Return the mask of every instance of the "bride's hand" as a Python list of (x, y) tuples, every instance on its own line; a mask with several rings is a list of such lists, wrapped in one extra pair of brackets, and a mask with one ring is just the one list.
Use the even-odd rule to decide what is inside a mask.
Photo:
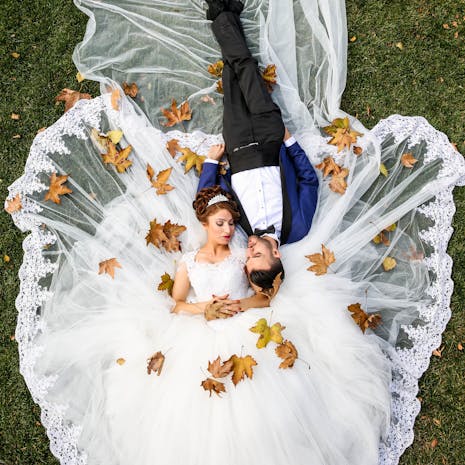
[(205, 307), (204, 316), (208, 321), (221, 318), (221, 319), (228, 318), (233, 316), (241, 310), (239, 300), (227, 300), (228, 295), (223, 296), (213, 296), (213, 298)]
[(216, 144), (211, 146), (207, 154), (207, 157), (214, 160), (219, 161), (222, 157), (224, 153), (225, 148), (225, 144)]

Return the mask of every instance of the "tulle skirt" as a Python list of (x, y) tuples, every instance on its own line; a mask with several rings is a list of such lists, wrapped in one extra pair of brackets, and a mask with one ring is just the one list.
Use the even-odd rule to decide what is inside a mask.
[[(201, 10), (201, 2), (162, 2), (76, 2), (91, 17), (84, 41), (76, 48), (74, 59), (83, 75), (102, 82), (102, 97), (78, 102), (57, 122), (36, 136), (22, 177), (10, 186), (6, 205), (19, 229), (32, 232), (25, 240), (16, 334), (20, 353), (20, 368), (35, 401), (40, 405), (52, 452), (65, 464), (209, 464), (220, 460), (229, 465), (266, 461), (272, 464), (395, 464), (413, 438), (413, 423), (419, 411), (417, 384), (450, 316), (451, 262), (446, 252), (454, 209), (452, 188), (465, 182), (465, 163), (444, 134), (434, 129), (424, 118), (395, 115), (379, 122), (371, 131), (338, 108), (345, 83), (345, 3), (309, 1), (249, 2), (242, 16), (252, 49), (263, 58), (262, 63), (276, 62), (279, 80), (272, 94), (283, 110), (284, 120), (315, 166), (331, 155), (348, 173), (345, 193), (334, 192), (320, 170), (319, 202), (310, 233), (301, 241), (281, 247), (287, 277), (270, 308), (251, 310), (224, 321), (207, 322), (200, 316), (170, 314), (173, 301), (167, 292), (157, 289), (165, 272), (173, 276), (181, 252), (169, 252), (146, 241), (151, 221), (179, 223), (187, 227), (179, 237), (183, 252), (199, 247), (205, 239), (191, 207), (199, 178), (194, 169), (187, 172), (178, 152), (170, 155), (165, 144), (172, 139), (201, 156), (222, 139), (218, 133), (221, 111), (220, 97), (206, 68), (218, 53)], [(208, 362), (220, 356), (223, 361), (233, 355), (254, 357), (253, 375), (234, 386), (229, 379), (220, 397), (204, 390), (200, 384), (208, 375)], [(272, 343), (260, 350), (256, 346), (257, 335), (249, 330), (261, 316), (286, 327), (282, 335), (294, 343), (299, 357), (292, 368), (281, 369)], [(362, 133), (357, 142), (362, 154), (349, 150), (337, 151), (320, 127), (348, 115), (351, 127)], [(122, 172), (103, 162), (101, 133), (121, 129), (120, 149), (131, 145), (130, 166)], [(189, 100), (194, 115), (183, 131), (161, 127), (159, 107), (169, 105), (171, 97)], [(175, 188), (165, 195), (157, 195), (147, 176), (147, 163), (156, 173), (172, 167), (169, 183)], [(380, 314), (380, 325), (362, 332), (347, 307), (358, 302), (368, 314)], [(313, 274), (308, 256), (320, 252), (323, 243), (336, 257), (325, 275)], [(53, 175), (69, 175), (65, 184), (72, 192), (62, 194), (60, 204), (45, 199)], [(147, 359), (160, 350), (166, 356), (161, 374), (147, 373)], [(136, 78), (141, 90), (137, 97), (126, 97), (120, 84)], [(99, 262), (113, 258), (120, 262), (113, 277), (99, 271)], [(410, 168), (401, 161), (407, 152), (417, 160)], [(111, 17), (114, 34), (110, 48), (106, 26)], [(232, 246), (244, 246), (245, 236), (238, 231)], [(289, 30), (276, 27), (284, 17)], [(168, 14), (172, 27), (165, 29)]]

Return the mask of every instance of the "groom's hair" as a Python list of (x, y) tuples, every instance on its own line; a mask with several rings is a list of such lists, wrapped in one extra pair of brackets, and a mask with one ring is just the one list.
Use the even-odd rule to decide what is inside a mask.
[(273, 288), (273, 284), (274, 280), (279, 273), (281, 273), (281, 280), (284, 280), (285, 274), (283, 266), (280, 258), (273, 257), (271, 263), (271, 268), (264, 270), (254, 270), (250, 272), (249, 277), (250, 281), (257, 286), (261, 287), (264, 290)]

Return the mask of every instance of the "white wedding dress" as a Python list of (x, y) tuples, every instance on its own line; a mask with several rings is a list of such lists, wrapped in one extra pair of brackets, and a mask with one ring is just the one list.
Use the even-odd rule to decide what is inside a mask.
[[(340, 99), (345, 86), (347, 37), (345, 5), (341, 0), (250, 0), (241, 16), (250, 47), (262, 66), (275, 63), (279, 78), (272, 95), (282, 110), (285, 123), (316, 166), (329, 156), (349, 170), (345, 194), (333, 193), (320, 171), (319, 203), (309, 234), (301, 241), (281, 247), (286, 277), (270, 308), (253, 309), (227, 319), (208, 322), (200, 316), (170, 313), (174, 300), (158, 286), (165, 272), (172, 276), (182, 259), (187, 263), (193, 286), (192, 300), (229, 289), (236, 296), (249, 293), (242, 273), (245, 236), (238, 229), (233, 239), (231, 257), (214, 266), (195, 263), (194, 256), (206, 237), (191, 208), (199, 178), (194, 169), (186, 173), (183, 164), (166, 150), (166, 142), (175, 137), (180, 145), (204, 156), (212, 144), (221, 142), (222, 95), (216, 92), (216, 80), (206, 68), (221, 57), (201, 0), (74, 0), (90, 18), (86, 34), (72, 57), (83, 76), (100, 81), (102, 96), (79, 101), (54, 124), (36, 136), (23, 175), (10, 186), (6, 204), (18, 229), (31, 232), (24, 240), (16, 335), (20, 354), (20, 369), (35, 402), (40, 405), (52, 452), (63, 465), (194, 465), (266, 463), (270, 465), (396, 465), (405, 448), (412, 444), (414, 421), (419, 412), (418, 383), (450, 317), (451, 259), (446, 253), (454, 211), (453, 186), (465, 183), (465, 162), (446, 137), (423, 118), (395, 115), (380, 121), (371, 131), (340, 109)], [(254, 357), (253, 376), (234, 385), (228, 377), (220, 397), (203, 389), (201, 382), (208, 377), (208, 363), (220, 356), (222, 361), (233, 355)], [(262, 316), (271, 324), (281, 322), (283, 337), (295, 345), (299, 357), (292, 368), (280, 369), (274, 341), (261, 350), (255, 346), (259, 334), (249, 331)], [(122, 147), (132, 145), (130, 168), (121, 173), (103, 162), (95, 129), (101, 133), (116, 129), (123, 131)], [(358, 140), (362, 155), (327, 144), (330, 138), (319, 128), (347, 115), (353, 128), (363, 134)], [(152, 220), (186, 225), (180, 237), (182, 252), (169, 252), (145, 240)], [(160, 108), (169, 106), (172, 98), (189, 101), (193, 118), (174, 129), (163, 127)], [(361, 332), (347, 308), (356, 303), (381, 317), (380, 326)], [(322, 243), (336, 255), (326, 275), (317, 276), (307, 269), (311, 264), (306, 256), (320, 252)], [(70, 175), (66, 184), (73, 192), (62, 195), (60, 205), (45, 199), (52, 173)], [(147, 163), (157, 172), (172, 167), (169, 183), (175, 189), (158, 196), (147, 178)], [(160, 374), (148, 373), (147, 360), (160, 350), (166, 357)], [(117, 257), (114, 278), (99, 271), (99, 262)], [(138, 83), (137, 97), (123, 95), (122, 81)], [(402, 154), (410, 152), (417, 161), (411, 169), (400, 163)], [(388, 240), (377, 244), (372, 239), (395, 222), (395, 231), (383, 231)], [(396, 259), (396, 267), (387, 272), (381, 265), (387, 256)], [(116, 88), (122, 94), (116, 106), (111, 92)]]

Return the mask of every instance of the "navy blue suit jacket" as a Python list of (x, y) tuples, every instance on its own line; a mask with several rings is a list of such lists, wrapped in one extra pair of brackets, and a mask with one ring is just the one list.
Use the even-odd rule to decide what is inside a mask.
[[(283, 142), (279, 153), (283, 198), (283, 218), (281, 236), (280, 240), (281, 244), (296, 242), (304, 237), (310, 229), (317, 204), (319, 183), (317, 175), (306, 154), (297, 141), (287, 148)], [(219, 185), (225, 190), (229, 192), (240, 202), (231, 186), (231, 174), (229, 169), (224, 175), (219, 173), (219, 165), (212, 163), (204, 163), (200, 177), (198, 189)], [(239, 205), (241, 213), (240, 224), (249, 236), (253, 233), (241, 205)]]

